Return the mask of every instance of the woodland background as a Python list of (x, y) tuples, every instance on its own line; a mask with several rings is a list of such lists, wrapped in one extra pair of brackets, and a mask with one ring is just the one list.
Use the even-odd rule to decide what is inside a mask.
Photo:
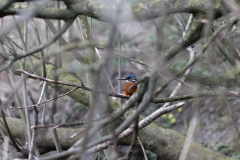
[[(2, 0), (0, 4), (0, 15), (1, 19), (0, 36), (0, 103), (1, 107), (0, 140), (1, 145), (0, 156), (4, 160), (17, 158), (28, 159), (100, 159), (141, 159), (145, 160), (190, 159), (240, 159), (239, 133), (240, 121), (239, 116), (240, 108), (239, 76), (240, 70), (239, 33), (240, 3), (236, 0), (215, 0), (209, 1), (201, 0), (127, 0), (123, 1), (111, 0), (27, 0)], [(138, 78), (138, 91), (130, 98), (122, 94), (125, 82), (117, 80), (133, 72)]]

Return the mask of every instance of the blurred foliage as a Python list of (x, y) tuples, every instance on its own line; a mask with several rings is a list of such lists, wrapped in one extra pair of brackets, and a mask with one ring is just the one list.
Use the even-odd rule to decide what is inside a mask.
[(181, 121), (180, 116), (181, 111), (182, 113), (183, 108), (181, 107), (177, 109), (178, 110), (167, 114), (165, 114), (161, 116), (162, 120), (163, 123), (161, 125), (168, 128), (171, 127), (176, 124), (180, 122)]
[(231, 157), (236, 159), (240, 159), (240, 150), (235, 151), (234, 154), (233, 152)]
[(227, 155), (229, 153), (229, 149), (228, 145), (224, 144), (220, 145), (218, 145), (216, 150), (219, 152), (220, 152)]

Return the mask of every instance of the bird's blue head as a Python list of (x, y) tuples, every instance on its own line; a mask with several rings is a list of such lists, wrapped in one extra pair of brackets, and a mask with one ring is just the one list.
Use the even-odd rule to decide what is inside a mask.
[(133, 74), (128, 75), (126, 78), (121, 78), (118, 80), (126, 80), (128, 82), (133, 82), (137, 81), (137, 79), (135, 75)]

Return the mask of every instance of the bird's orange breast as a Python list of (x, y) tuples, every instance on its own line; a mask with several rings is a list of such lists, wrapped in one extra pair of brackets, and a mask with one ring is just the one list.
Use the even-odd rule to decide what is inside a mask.
[(124, 89), (124, 94), (130, 96), (135, 92), (136, 92), (137, 88), (137, 86), (134, 86), (131, 90), (130, 87), (131, 86), (135, 83), (133, 82), (127, 82)]

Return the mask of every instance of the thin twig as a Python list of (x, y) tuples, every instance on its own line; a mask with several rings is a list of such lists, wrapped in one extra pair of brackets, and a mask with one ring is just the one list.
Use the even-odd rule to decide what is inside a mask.
[[(159, 103), (172, 102), (176, 101), (185, 100), (193, 98), (204, 97), (214, 97), (223, 95), (233, 97), (240, 97), (240, 91), (226, 91), (218, 92), (207, 91), (203, 92), (199, 92), (199, 93), (185, 95), (172, 97), (168, 98), (156, 98), (150, 102)], [(83, 89), (89, 91), (93, 91), (93, 89), (82, 84), (80, 85), (68, 83), (60, 81), (56, 81), (38, 76), (22, 70), (17, 70), (17, 72), (23, 73), (31, 77), (40, 79), (41, 80), (51, 83), (57, 84), (60, 85), (72, 86), (74, 87)], [(129, 99), (129, 97), (122, 94), (114, 93), (109, 93), (98, 91), (96, 91), (100, 94), (108, 95), (110, 96), (122, 98)], [(28, 107), (32, 107), (35, 105), (31, 105), (29, 106), (25, 106)], [(43, 101), (42, 103), (44, 103)], [(20, 107), (19, 109), (21, 109)]]
[(171, 78), (170, 77), (170, 81), (169, 79), (165, 84), (155, 91), (155, 93), (156, 95), (160, 93), (174, 80), (183, 74), (187, 72), (186, 71), (190, 68), (198, 61), (200, 57), (198, 56), (196, 57), (184, 67), (181, 71)]
[(132, 61), (139, 64), (144, 66), (146, 68), (151, 68), (151, 66), (147, 65), (145, 62), (131, 58), (124, 55), (122, 55), (116, 52), (114, 52), (112, 53), (119, 57), (126, 59), (130, 61)]
[[(28, 25), (27, 27), (28, 22), (26, 20), (24, 23), (24, 33), (22, 34), (18, 24), (14, 16), (13, 15), (13, 19), (16, 24), (16, 30), (20, 38), (21, 45), (23, 49), (21, 55), (24, 55), (27, 51), (27, 38), (26, 33), (27, 35)], [(29, 110), (26, 108), (24, 109), (26, 120), (26, 128), (27, 142), (28, 146), (29, 146), (31, 142), (31, 138), (32, 134), (30, 127), (31, 127), (30, 116)], [(26, 63), (26, 59), (28, 60), (31, 69), (34, 73), (35, 75), (34, 67), (30, 58), (31, 57), (27, 57), (22, 60), (23, 61), (18, 61), (22, 70), (25, 70)], [(27, 106), (28, 102), (27, 101), (27, 85), (25, 80), (23, 83), (22, 91), (23, 99), (23, 105), (26, 106)], [(24, 77), (27, 75), (21, 74), (22, 77)]]
[(64, 25), (59, 32), (55, 35), (54, 36), (54, 37), (47, 42), (31, 50), (27, 51), (24, 55), (20, 55), (10, 58), (9, 57), (9, 62), (1, 68), (0, 67), (0, 71), (6, 70), (7, 69), (12, 66), (13, 63), (18, 60), (29, 56), (42, 50), (54, 43), (54, 42), (58, 40), (58, 38), (62, 36), (63, 32), (64, 34), (65, 32), (72, 24), (74, 20), (75, 19), (69, 19)]
[[(15, 71), (17, 71), (17, 72), (26, 74), (27, 75), (33, 78), (34, 78), (44, 81), (51, 83), (57, 84), (59, 85), (63, 85), (76, 87), (89, 91), (93, 91), (93, 89), (89, 87), (85, 86), (82, 82), (80, 85), (78, 84), (67, 83), (65, 82), (52, 80), (47, 78), (44, 78), (34, 74), (32, 74), (26, 71), (24, 71), (20, 69), (19, 69)], [(109, 93), (98, 91), (97, 91), (98, 93), (105, 94), (111, 96), (123, 98), (128, 99), (129, 97), (122, 94), (113, 93)]]
[[(193, 19), (193, 15), (191, 14), (190, 16), (186, 27), (184, 27), (183, 22), (182, 24), (176, 15), (174, 15), (175, 20), (178, 22), (179, 26), (179, 27), (183, 32), (183, 37), (184, 37), (189, 28), (192, 23)], [(187, 46), (187, 51), (188, 51), (190, 55), (189, 56), (189, 61), (187, 65), (191, 64), (194, 60), (195, 59), (195, 55), (196, 51), (195, 52), (195, 47), (191, 46), (189, 46), (188, 48)], [(182, 82), (186, 82), (185, 81), (192, 71), (193, 67), (193, 65), (189, 67), (185, 72), (181, 79)], [(176, 95), (180, 90), (182, 86), (182, 84), (180, 81), (172, 92), (170, 96), (169, 96), (170, 98)], [(168, 102), (163, 105), (163, 107), (169, 106), (167, 105), (171, 104)]]
[(197, 124), (197, 118), (198, 117), (194, 116), (193, 117), (191, 120), (187, 134), (187, 137), (185, 141), (181, 152), (179, 158), (179, 160), (185, 160), (187, 158), (187, 154), (189, 150), (190, 145), (192, 140), (195, 128)]
[(148, 159), (145, 148), (144, 147), (139, 137), (138, 136), (138, 141), (142, 149), (142, 151), (144, 155), (145, 160), (149, 160)]
[(13, 107), (6, 107), (8, 108), (15, 109), (12, 111), (18, 110), (16, 109), (30, 108), (44, 104), (57, 99), (61, 97), (65, 96), (70, 93), (74, 91), (80, 87), (76, 87), (71, 90), (65, 93), (53, 98), (46, 100), (46, 101), (31, 105), (24, 107), (17, 107), (19, 108)]
[[(28, 159), (31, 160), (33, 159), (34, 148), (36, 139), (37, 128), (33, 128), (32, 135), (31, 143), (30, 144), (30, 148), (29, 146), (30, 150)], [(37, 126), (38, 124), (38, 114), (39, 112), (37, 106), (35, 106), (34, 109), (34, 126)], [(35, 105), (35, 102), (30, 91), (27, 92), (29, 98), (33, 105), (34, 103)]]
[(134, 149), (135, 149), (137, 145), (138, 131), (139, 127), (138, 129), (139, 115), (134, 122), (133, 131), (133, 135), (131, 144), (128, 151), (126, 155), (126, 160), (130, 160), (131, 156), (134, 151)]

